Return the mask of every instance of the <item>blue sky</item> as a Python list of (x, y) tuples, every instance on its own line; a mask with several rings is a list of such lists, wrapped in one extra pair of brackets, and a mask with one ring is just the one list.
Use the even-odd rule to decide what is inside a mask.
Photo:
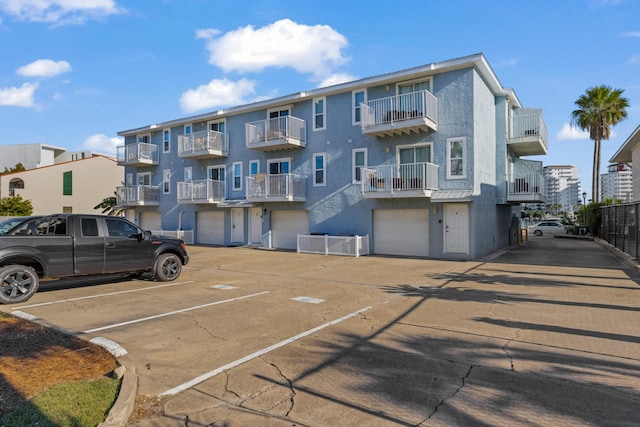
[(603, 84), (622, 89), (630, 104), (628, 119), (614, 128), (612, 138), (602, 144), (603, 172), (611, 157), (640, 122), (640, 3), (635, 0), (483, 0), (420, 0), (361, 2), (326, 0), (316, 3), (301, 1), (173, 0), (0, 0), (0, 144), (42, 143), (74, 150), (88, 149), (111, 154), (120, 142), (116, 132), (133, 128), (341, 82), (483, 52), (504, 87), (514, 88), (524, 107), (542, 108), (549, 133), (549, 155), (539, 158), (545, 165), (572, 164), (579, 168), (583, 189), (590, 193), (593, 145), (586, 135), (568, 127), (575, 100), (590, 87)]

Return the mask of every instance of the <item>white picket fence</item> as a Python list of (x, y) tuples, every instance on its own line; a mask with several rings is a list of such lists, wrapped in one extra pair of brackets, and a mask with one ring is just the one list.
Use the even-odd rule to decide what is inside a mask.
[(353, 256), (357, 257), (370, 254), (369, 235), (362, 236), (356, 235), (342, 236), (320, 235), (303, 235), (297, 234), (297, 253), (309, 253), (329, 255), (334, 255)]

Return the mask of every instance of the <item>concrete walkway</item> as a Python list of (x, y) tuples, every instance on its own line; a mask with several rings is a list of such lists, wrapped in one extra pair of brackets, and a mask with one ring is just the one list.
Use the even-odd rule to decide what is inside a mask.
[[(364, 290), (370, 297), (353, 296), (344, 304), (369, 305), (366, 311), (238, 365), (178, 393), (161, 398), (156, 413), (131, 423), (136, 426), (460, 426), (574, 425), (621, 426), (640, 425), (640, 291), (637, 272), (594, 241), (532, 237), (527, 243), (490, 260), (474, 262), (451, 262), (374, 257), (350, 258), (267, 252), (243, 248), (194, 248), (190, 251), (195, 266), (214, 263), (223, 272), (261, 269), (265, 284), (275, 277), (277, 283), (308, 282), (319, 292), (337, 282), (346, 296), (354, 289)], [(260, 318), (275, 330), (287, 329), (300, 323), (294, 316), (288, 319)], [(325, 323), (336, 318), (336, 314), (324, 312)], [(259, 328), (255, 322), (246, 327)]]

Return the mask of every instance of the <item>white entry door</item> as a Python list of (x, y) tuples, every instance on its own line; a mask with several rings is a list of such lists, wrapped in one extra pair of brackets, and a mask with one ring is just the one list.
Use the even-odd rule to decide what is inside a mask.
[(258, 245), (262, 244), (262, 208), (257, 207), (249, 208), (249, 244)]
[(244, 208), (231, 208), (232, 220), (232, 226), (231, 224), (232, 232), (232, 243), (236, 244), (239, 243), (244, 244)]
[(444, 227), (444, 247), (446, 253), (454, 253), (469, 254), (469, 213), (468, 205), (463, 203), (444, 204), (444, 218), (445, 222)]

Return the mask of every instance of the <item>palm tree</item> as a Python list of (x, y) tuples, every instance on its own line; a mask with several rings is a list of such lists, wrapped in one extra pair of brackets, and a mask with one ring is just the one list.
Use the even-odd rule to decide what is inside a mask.
[(602, 85), (586, 89), (588, 90), (575, 101), (578, 108), (571, 113), (571, 126), (579, 128), (584, 131), (589, 131), (590, 139), (594, 141), (594, 152), (592, 174), (592, 199), (594, 203), (598, 203), (600, 198), (600, 165), (601, 141), (610, 139), (611, 128), (627, 117), (626, 109), (629, 105), (628, 100), (620, 95), (625, 91), (621, 89), (614, 89), (609, 86)]
[(124, 210), (122, 208), (117, 206), (117, 199), (114, 195), (110, 197), (107, 197), (102, 200), (102, 202), (95, 206), (94, 209), (102, 209), (102, 214), (106, 213), (111, 216), (120, 216)]

